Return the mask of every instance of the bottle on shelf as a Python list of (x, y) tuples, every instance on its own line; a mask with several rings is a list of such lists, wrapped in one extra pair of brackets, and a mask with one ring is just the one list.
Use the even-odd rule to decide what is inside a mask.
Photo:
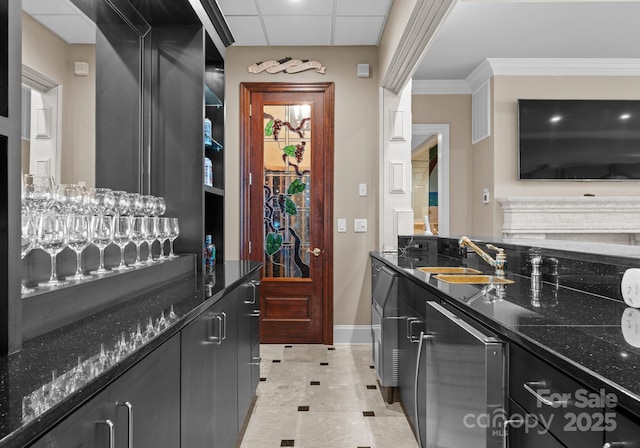
[(204, 185), (212, 187), (213, 185), (213, 168), (211, 159), (207, 157), (205, 157), (204, 170)]
[(216, 248), (211, 235), (205, 235), (204, 260), (204, 267), (205, 273), (211, 273), (215, 270), (216, 252)]
[(213, 146), (212, 131), (212, 123), (210, 119), (206, 118), (204, 120), (204, 144), (209, 147)]

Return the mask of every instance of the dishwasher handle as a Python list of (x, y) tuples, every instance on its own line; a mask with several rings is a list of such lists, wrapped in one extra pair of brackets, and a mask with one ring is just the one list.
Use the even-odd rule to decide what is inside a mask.
[(416, 427), (417, 437), (420, 447), (422, 447), (422, 441), (420, 423), (418, 413), (418, 389), (420, 369), (421, 360), (423, 348), (423, 342), (430, 339), (434, 338), (436, 336), (429, 334), (425, 334), (425, 332), (421, 332), (419, 338), (418, 354), (417, 355), (415, 372), (414, 381), (414, 416)]

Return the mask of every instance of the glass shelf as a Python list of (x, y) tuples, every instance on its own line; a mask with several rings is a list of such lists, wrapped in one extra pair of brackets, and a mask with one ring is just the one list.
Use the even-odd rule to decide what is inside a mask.
[(218, 108), (223, 106), (222, 102), (212, 90), (205, 84), (204, 86), (205, 96), (205, 106), (209, 106)]
[(205, 185), (204, 188), (205, 192), (208, 193), (219, 196), (224, 196), (224, 189), (219, 188)]
[(220, 143), (213, 139), (211, 139), (213, 143), (210, 145), (205, 144), (205, 149), (213, 149), (217, 151), (219, 151), (224, 147)]

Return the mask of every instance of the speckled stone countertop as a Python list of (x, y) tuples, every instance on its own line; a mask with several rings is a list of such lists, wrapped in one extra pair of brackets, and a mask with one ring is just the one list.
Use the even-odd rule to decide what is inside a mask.
[[(437, 254), (422, 255), (417, 257), (400, 257), (396, 254), (372, 252), (370, 256), (381, 261), (407, 277), (425, 285), (427, 289), (508, 339), (518, 343), (596, 391), (602, 389), (615, 393), (619, 403), (640, 418), (640, 345), (628, 331), (633, 324), (628, 321), (630, 317), (640, 318), (640, 310), (628, 308), (624, 302), (551, 283), (543, 282), (540, 292), (534, 292), (531, 287), (531, 279), (526, 276), (508, 273), (505, 277), (516, 282), (505, 286), (503, 298), (499, 299), (492, 290), (482, 295), (483, 285), (451, 284), (436, 280), (433, 275), (417, 270), (421, 266), (466, 266), (465, 260)], [(473, 264), (473, 268), (478, 268), (488, 274), (494, 274), (490, 266)]]
[(25, 447), (83, 403), (100, 391), (129, 368), (176, 333), (192, 320), (234, 288), (260, 267), (260, 263), (245, 261), (231, 261), (216, 267), (215, 280), (205, 285), (202, 275), (190, 274), (160, 288), (24, 343), (20, 352), (0, 358), (0, 447)]

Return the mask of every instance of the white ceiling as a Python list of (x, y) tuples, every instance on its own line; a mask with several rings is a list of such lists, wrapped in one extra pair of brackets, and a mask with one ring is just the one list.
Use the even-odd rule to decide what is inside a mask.
[(68, 0), (23, 0), (22, 3), (23, 10), (54, 33), (70, 44), (95, 44), (96, 40), (95, 24), (74, 5)]
[(248, 46), (261, 46), (265, 45), (286, 46), (368, 45), (378, 45), (392, 0), (217, 0), (235, 40), (233, 45)]
[(547, 1), (529, 2), (512, 2), (463, 1), (456, 5), (441, 27), (414, 75), (413, 80), (463, 80), (486, 58), (640, 58), (640, 2), (634, 1), (612, 2)]

